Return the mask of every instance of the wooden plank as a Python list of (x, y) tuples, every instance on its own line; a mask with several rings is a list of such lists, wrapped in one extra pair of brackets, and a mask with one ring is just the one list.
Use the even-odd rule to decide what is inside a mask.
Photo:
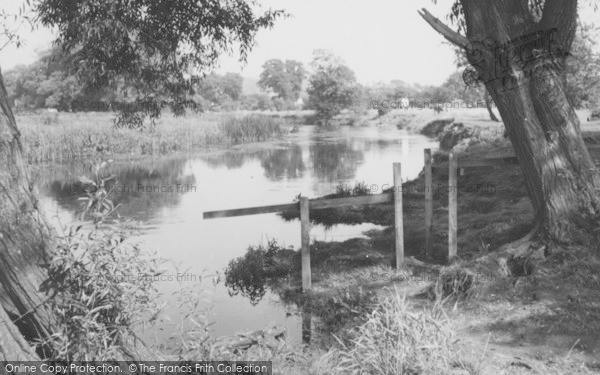
[(244, 208), (225, 210), (204, 212), (203, 217), (205, 219), (210, 219), (230, 217), (251, 215), (271, 213), (274, 213), (291, 210), (298, 210), (298, 203), (291, 203), (287, 204), (283, 204), (266, 206)]
[(425, 164), (424, 168), (425, 176), (425, 250), (425, 257), (431, 255), (432, 243), (431, 235), (433, 222), (433, 197), (432, 174), (432, 156), (431, 149), (424, 149), (424, 160)]
[(448, 241), (448, 263), (452, 262), (457, 255), (457, 205), (458, 201), (457, 172), (457, 162), (455, 154), (451, 153), (449, 157), (449, 177), (448, 182), (449, 186), (448, 209), (449, 218)]
[[(486, 167), (490, 167), (512, 165), (518, 165), (518, 161), (516, 157), (501, 157), (499, 158), (483, 158), (460, 160), (458, 162), (458, 168), (464, 169), (469, 168)], [(448, 163), (441, 163), (433, 165), (433, 168), (441, 169), (445, 169), (449, 167)]]
[(300, 208), (301, 230), (301, 241), (302, 249), (301, 247), (302, 281), (302, 288), (304, 292), (311, 288), (311, 275), (310, 252), (310, 231), (309, 208), (309, 199), (306, 197), (300, 197)]
[(310, 200), (310, 210), (321, 209), (337, 207), (352, 206), (371, 204), (392, 203), (394, 195), (391, 193), (386, 193), (382, 194), (350, 197), (340, 198), (326, 199), (320, 200), (322, 199)]
[[(321, 209), (337, 207), (352, 206), (374, 204), (391, 203), (393, 200), (393, 193), (386, 193), (384, 194), (372, 195), (353, 197), (326, 199), (317, 199), (309, 201), (310, 209)], [(203, 217), (205, 219), (223, 218), (228, 217), (243, 216), (259, 214), (274, 213), (291, 210), (298, 210), (298, 203), (284, 204), (265, 206), (234, 209), (215, 211), (204, 212)]]
[(395, 233), (396, 268), (399, 269), (404, 265), (404, 243), (403, 238), (404, 234), (403, 227), (403, 206), (402, 191), (401, 168), (401, 163), (393, 163), (394, 191)]

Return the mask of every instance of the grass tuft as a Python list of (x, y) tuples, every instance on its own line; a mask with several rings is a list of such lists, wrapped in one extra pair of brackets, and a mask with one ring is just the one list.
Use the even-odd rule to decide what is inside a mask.
[(376, 308), (368, 317), (366, 322), (355, 330), (355, 337), (348, 346), (340, 342), (341, 348), (334, 349), (320, 359), (320, 367), (329, 369), (328, 373), (333, 375), (340, 374), (363, 374), (376, 375), (399, 374), (437, 374), (446, 373), (450, 365), (450, 355), (451, 333), (446, 327), (441, 309), (437, 307), (431, 311), (415, 312), (411, 308), (405, 297), (397, 294), (381, 301)]

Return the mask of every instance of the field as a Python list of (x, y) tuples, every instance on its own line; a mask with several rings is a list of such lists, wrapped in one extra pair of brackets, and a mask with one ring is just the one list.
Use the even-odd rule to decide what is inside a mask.
[(264, 141), (284, 135), (286, 131), (282, 119), (258, 114), (197, 114), (176, 118), (167, 114), (157, 121), (155, 128), (142, 131), (127, 129), (117, 129), (113, 127), (112, 113), (81, 113), (36, 114), (17, 116), (17, 123), (21, 131), (25, 156), (30, 163), (71, 161), (80, 160), (92, 155), (135, 157), (147, 155), (165, 155), (179, 152), (191, 153), (216, 147), (224, 147), (240, 143)]

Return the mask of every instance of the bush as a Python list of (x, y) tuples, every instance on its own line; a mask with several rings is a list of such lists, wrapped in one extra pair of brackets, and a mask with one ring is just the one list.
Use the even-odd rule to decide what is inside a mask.
[(245, 297), (249, 298), (253, 305), (258, 303), (262, 298), (266, 292), (267, 283), (271, 278), (280, 277), (284, 277), (293, 272), (293, 266), (296, 253), (292, 248), (286, 248), (279, 246), (275, 240), (270, 240), (266, 248), (261, 245), (249, 247), (247, 253), (242, 257), (231, 260), (226, 269), (225, 274), (226, 277), (225, 284), (229, 289), (231, 295), (236, 295), (240, 293)]
[(54, 326), (59, 329), (42, 344), (52, 350), (47, 359), (60, 361), (117, 360), (122, 359), (121, 350), (133, 337), (133, 328), (158, 313), (157, 292), (155, 286), (155, 280), (160, 273), (158, 269), (160, 262), (142, 251), (138, 244), (127, 240), (137, 229), (127, 223), (117, 223), (101, 229), (83, 230), (82, 226), (70, 229), (67, 235), (63, 236), (53, 252), (47, 265), (48, 279), (41, 285), (41, 290), (49, 295), (48, 303), (50, 308), (54, 313)]

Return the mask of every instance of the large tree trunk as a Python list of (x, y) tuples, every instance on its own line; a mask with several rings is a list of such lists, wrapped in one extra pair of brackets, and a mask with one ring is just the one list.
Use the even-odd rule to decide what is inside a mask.
[[(518, 158), (542, 233), (549, 242), (559, 242), (572, 240), (575, 234), (598, 234), (600, 211), (600, 178), (582, 139), (579, 121), (565, 92), (563, 68), (576, 31), (577, 0), (547, 0), (542, 15), (535, 15), (529, 10), (527, 0), (496, 0), (492, 1), (460, 0), (464, 13), (467, 33), (466, 37), (454, 32), (425, 11), (421, 13), (425, 20), (449, 40), (467, 50), (467, 57), (490, 93), (503, 119), (515, 152)], [(516, 49), (516, 53), (527, 58), (526, 64), (512, 52), (505, 53), (513, 48), (502, 44), (512, 41), (523, 45), (523, 37), (539, 31), (544, 32), (551, 44), (553, 53), (546, 53), (548, 48), (543, 43)]]
[[(9, 318), (0, 304), (0, 361), (32, 361), (39, 360), (39, 357), (33, 351), (23, 337), (21, 333)], [(0, 366), (0, 374), (6, 374), (4, 366)]]
[(0, 352), (6, 358), (20, 358), (29, 354), (22, 351), (22, 343), (15, 338), (15, 332), (5, 317), (9, 316), (26, 339), (33, 340), (44, 338), (51, 329), (51, 315), (43, 304), (43, 296), (39, 291), (39, 286), (47, 274), (42, 267), (46, 258), (51, 241), (50, 230), (43, 215), (39, 210), (37, 197), (27, 174), (23, 159), (19, 132), (9, 104), (1, 73), (0, 71), (0, 246), (0, 308), (4, 310), (0, 314), (0, 338), (2, 338)]
[(491, 121), (498, 122), (499, 122), (499, 120), (496, 116), (493, 111), (492, 104), (492, 99), (486, 89), (486, 91), (484, 95), (484, 99), (486, 107), (487, 110)]

